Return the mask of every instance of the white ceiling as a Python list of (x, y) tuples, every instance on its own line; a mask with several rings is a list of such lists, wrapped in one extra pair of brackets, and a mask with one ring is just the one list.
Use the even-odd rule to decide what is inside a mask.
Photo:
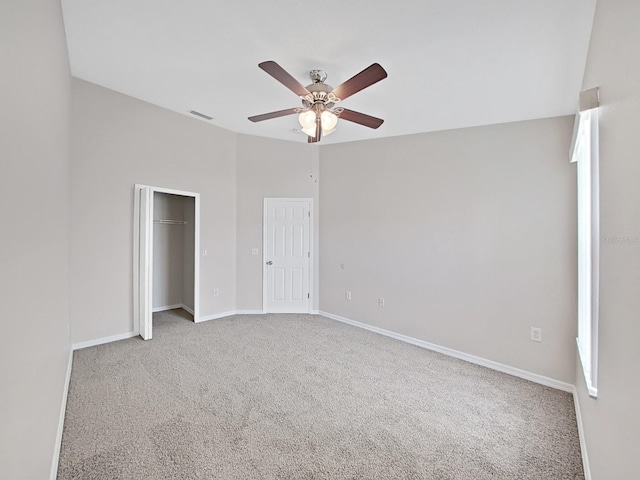
[(319, 2), (288, 0), (239, 0), (227, 1), (195, 0), (62, 0), (72, 75), (186, 115), (192, 109), (214, 117), (213, 124), (241, 133), (304, 142), (307, 136), (293, 131), (298, 125), (296, 115), (255, 123), (246, 120), (248, 116), (300, 106), (297, 96), (257, 67), (261, 61), (274, 60), (303, 84), (309, 84), (308, 70), (321, 69), (328, 73), (327, 83), (335, 87), (376, 61), (388, 71), (388, 78), (345, 100), (341, 106), (385, 119), (378, 131), (341, 120), (335, 133), (321, 140), (324, 144), (573, 114), (581, 87), (596, 0), (326, 0)]

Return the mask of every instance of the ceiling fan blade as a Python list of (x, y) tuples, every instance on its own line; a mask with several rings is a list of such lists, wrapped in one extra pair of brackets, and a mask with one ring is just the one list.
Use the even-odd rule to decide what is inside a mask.
[(356, 123), (373, 129), (377, 129), (385, 120), (378, 118), (348, 109), (343, 109), (342, 113), (340, 113), (339, 118), (348, 121)]
[(292, 108), (288, 109), (282, 110), (259, 115), (248, 117), (249, 120), (253, 122), (258, 122), (266, 120), (294, 114), (298, 113), (299, 109), (297, 108)]
[(316, 137), (308, 136), (307, 138), (307, 142), (310, 143), (315, 143), (317, 142), (315, 138)]
[(335, 88), (332, 93), (342, 100), (382, 80), (387, 77), (387, 72), (377, 63), (375, 63)]
[(301, 97), (309, 94), (309, 91), (286, 71), (274, 61), (266, 61), (259, 64), (258, 66), (263, 70), (281, 83), (299, 96)]

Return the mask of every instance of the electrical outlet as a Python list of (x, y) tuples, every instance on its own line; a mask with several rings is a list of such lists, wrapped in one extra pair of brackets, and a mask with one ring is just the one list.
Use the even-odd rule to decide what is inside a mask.
[(345, 298), (346, 300), (350, 300), (352, 299), (351, 295), (351, 291), (346, 291), (345, 294)]
[(533, 341), (538, 342), (542, 342), (542, 328), (536, 327), (531, 327), (530, 330), (530, 340)]
[(213, 295), (214, 297), (218, 297), (219, 295), (219, 289), (214, 289), (213, 291)]
[(206, 257), (208, 253), (206, 249), (205, 248), (202, 252), (202, 256), (205, 257)]
[(380, 307), (384, 307), (385, 305), (385, 299), (383, 298), (379, 298), (378, 301), (378, 306)]
[(259, 252), (258, 248), (252, 248), (251, 253), (251, 255), (257, 256), (259, 253)]

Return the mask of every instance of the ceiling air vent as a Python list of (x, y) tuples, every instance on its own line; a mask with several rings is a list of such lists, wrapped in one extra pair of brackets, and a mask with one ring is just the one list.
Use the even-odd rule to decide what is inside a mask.
[(198, 116), (207, 120), (211, 120), (214, 118), (194, 110), (192, 110), (188, 113), (194, 114), (192, 115)]

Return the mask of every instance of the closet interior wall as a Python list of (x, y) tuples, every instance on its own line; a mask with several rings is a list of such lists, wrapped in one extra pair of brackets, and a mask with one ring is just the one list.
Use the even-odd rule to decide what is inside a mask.
[(184, 308), (192, 314), (194, 305), (194, 256), (195, 198), (156, 192), (154, 192), (153, 257), (153, 300), (152, 304), (154, 312), (175, 308)]

